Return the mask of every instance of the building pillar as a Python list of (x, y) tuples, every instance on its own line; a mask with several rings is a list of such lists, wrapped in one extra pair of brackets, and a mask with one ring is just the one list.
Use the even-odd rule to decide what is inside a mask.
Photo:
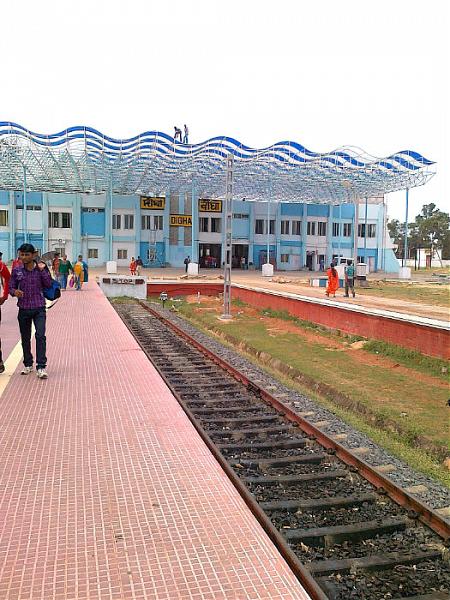
[(198, 202), (197, 191), (194, 182), (192, 182), (191, 193), (191, 215), (192, 220), (191, 237), (191, 262), (198, 264), (199, 262), (199, 219)]
[(27, 187), (26, 170), (23, 166), (23, 200), (22, 223), (22, 231), (23, 229), (24, 242), (27, 243), (28, 241), (27, 214)]
[(140, 196), (134, 196), (134, 203), (135, 211), (134, 209), (135, 217), (135, 257), (140, 256), (141, 250), (140, 251), (141, 241), (141, 213), (140, 200)]
[(301, 255), (301, 268), (306, 268), (306, 258), (307, 236), (307, 205), (305, 202), (303, 205), (303, 212), (301, 228), (301, 238), (302, 242)]
[[(184, 227), (180, 226), (178, 228), (178, 248), (183, 248), (183, 257), (184, 257), (186, 250), (185, 251), (184, 232)], [(178, 192), (179, 202), (179, 207), (178, 214), (183, 215), (185, 214), (185, 192)], [(182, 266), (182, 262), (181, 265), (176, 266)]]
[(326, 238), (327, 242), (327, 248), (326, 263), (327, 265), (331, 264), (333, 256), (332, 240), (333, 226), (333, 205), (328, 205), (328, 213), (327, 234)]
[(165, 263), (169, 263), (170, 251), (170, 212), (171, 196), (171, 192), (169, 188), (165, 192), (165, 203), (163, 221), (163, 228), (164, 250), (164, 259)]
[[(406, 194), (405, 215), (405, 219), (404, 242), (404, 254), (402, 264), (402, 266), (406, 267), (407, 265), (408, 253), (408, 223), (409, 201), (409, 190), (410, 189), (406, 188)], [(433, 256), (431, 256), (432, 260)]]
[[(80, 254), (82, 254), (81, 237), (81, 197), (79, 193), (73, 194), (72, 211), (72, 256), (74, 260)], [(87, 261), (87, 247), (86, 249), (86, 256), (82, 256), (84, 260)]]
[(276, 206), (275, 232), (275, 249), (276, 255), (275, 255), (277, 267), (281, 264), (281, 203), (277, 203)]
[(248, 203), (249, 208), (249, 212), (248, 227), (249, 227), (248, 234), (249, 245), (248, 254), (248, 262), (255, 265), (254, 246), (255, 224), (254, 213), (254, 202)]
[(110, 183), (110, 186), (106, 193), (105, 200), (105, 256), (106, 262), (114, 259), (112, 252), (112, 234), (113, 236), (112, 227), (112, 189)]
[(9, 194), (8, 215), (9, 233), (9, 259), (12, 260), (16, 257), (17, 252), (16, 251), (16, 213), (14, 199), (14, 192), (10, 191)]
[(43, 237), (43, 241), (42, 250), (43, 254), (52, 249), (49, 247), (48, 230), (48, 220), (49, 222), (48, 213), (49, 213), (48, 208), (48, 193), (44, 192), (42, 194), (42, 209), (41, 213), (42, 225), (41, 225)]
[(354, 230), (353, 234), (354, 234), (353, 238), (354, 242), (353, 252), (354, 258), (354, 264), (357, 265), (358, 261), (358, 240), (359, 218), (359, 199), (355, 200), (353, 205), (354, 207), (354, 213), (353, 224)]

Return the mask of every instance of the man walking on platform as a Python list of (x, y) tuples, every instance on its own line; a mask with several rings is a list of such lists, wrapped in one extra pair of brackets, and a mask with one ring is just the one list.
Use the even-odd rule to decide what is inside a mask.
[[(9, 289), (10, 273), (7, 267), (4, 263), (2, 259), (2, 254), (0, 251), (0, 323), (1, 321), (1, 307), (8, 297)], [(5, 367), (3, 361), (1, 346), (1, 338), (0, 340), (0, 373), (3, 373), (5, 371)]]
[(183, 142), (184, 144), (188, 144), (188, 138), (189, 132), (188, 128), (186, 124), (184, 124), (184, 135)]
[(345, 287), (345, 297), (349, 297), (349, 289), (351, 289), (353, 298), (355, 298), (354, 281), (354, 266), (352, 260), (348, 259), (346, 265), (344, 269)]
[(23, 351), (23, 362), (24, 366), (21, 372), (22, 375), (28, 375), (33, 369), (33, 356), (31, 350), (32, 323), (35, 327), (36, 351), (36, 360), (37, 374), (40, 379), (47, 379), (46, 367), (47, 363), (46, 352), (46, 316), (45, 301), (43, 290), (52, 287), (52, 278), (44, 262), (36, 262), (37, 252), (32, 244), (25, 243), (19, 248), (20, 256), (23, 266), (14, 269), (11, 276), (9, 288), (10, 295), (17, 298), (19, 310), (18, 315), (19, 326)]

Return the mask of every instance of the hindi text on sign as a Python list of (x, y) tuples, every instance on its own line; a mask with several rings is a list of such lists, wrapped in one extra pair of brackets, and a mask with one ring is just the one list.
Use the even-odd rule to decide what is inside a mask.
[(200, 199), (199, 202), (199, 212), (222, 212), (222, 200), (221, 200)]
[(165, 206), (165, 197), (156, 197), (140, 196), (140, 203), (141, 209), (148, 210), (164, 210)]

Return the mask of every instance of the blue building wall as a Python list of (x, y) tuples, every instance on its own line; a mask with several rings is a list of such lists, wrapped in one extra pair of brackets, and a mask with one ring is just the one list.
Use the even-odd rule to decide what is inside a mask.
[(81, 235), (86, 235), (105, 236), (105, 212), (90, 212), (82, 211), (81, 216)]
[[(66, 238), (64, 242), (70, 241), (70, 253), (74, 256), (80, 252), (87, 255), (93, 247), (97, 250), (98, 258), (92, 258), (93, 264), (99, 265), (110, 259), (116, 260), (117, 249), (124, 245), (130, 257), (140, 255), (146, 263), (149, 249), (156, 254), (153, 266), (168, 264), (182, 267), (184, 259), (188, 255), (195, 259), (199, 243), (218, 244), (217, 240), (208, 242), (202, 232), (198, 232), (198, 226), (193, 228), (194, 244), (185, 246), (185, 228), (178, 227), (176, 245), (169, 244), (170, 190), (165, 191), (166, 200), (164, 211), (140, 210), (140, 196), (114, 195), (112, 199), (107, 195), (65, 194), (28, 192), (26, 196), (27, 207), (31, 207), (27, 214), (17, 208), (23, 207), (23, 192), (0, 191), (0, 207), (8, 212), (8, 227), (0, 227), (0, 248), (6, 261), (14, 258), (15, 250), (25, 240), (24, 223), (27, 228), (27, 240), (46, 252), (59, 242), (55, 238)], [(304, 268), (312, 252), (317, 256), (325, 256), (328, 263), (332, 256), (342, 253), (346, 256), (353, 256), (354, 204), (344, 204), (337, 206), (303, 204), (299, 202), (273, 205), (271, 218), (276, 222), (275, 235), (271, 237), (271, 258), (276, 260), (278, 269), (291, 270), (295, 268)], [(233, 215), (248, 215), (248, 218), (233, 218), (233, 240), (235, 244), (248, 245), (248, 261), (259, 269), (268, 245), (261, 243), (263, 236), (255, 234), (255, 218), (265, 218), (253, 202), (233, 200)], [(384, 218), (382, 205), (370, 204), (369, 209), (370, 222), (376, 224), (377, 232), (375, 241), (373, 237), (367, 247), (366, 258), (373, 258), (375, 269), (384, 267), (391, 272), (398, 269), (398, 264), (391, 250), (382, 251)], [(164, 230), (158, 233), (156, 243), (149, 247), (148, 231), (141, 229), (141, 218), (144, 214), (148, 216), (163, 215)], [(67, 212), (72, 213), (72, 229), (49, 231), (48, 212)], [(111, 207), (114, 214), (134, 214), (134, 227), (132, 231), (111, 229)], [(307, 220), (327, 221), (327, 234), (319, 239), (307, 235)], [(281, 220), (301, 221), (300, 235), (281, 235)], [(178, 214), (183, 214), (187, 211), (196, 216), (196, 193), (193, 187), (194, 203), (190, 209), (185, 203), (185, 193), (179, 194)], [(342, 237), (342, 223), (352, 223), (352, 237)], [(216, 217), (222, 217), (222, 261), (224, 256), (224, 229), (223, 214), (216, 213)], [(341, 223), (340, 237), (333, 235), (333, 223)], [(364, 250), (359, 239), (358, 256), (364, 256)], [(295, 257), (286, 264), (286, 257)], [(102, 211), (87, 211), (86, 208), (97, 209)], [(205, 216), (199, 212), (198, 217)]]

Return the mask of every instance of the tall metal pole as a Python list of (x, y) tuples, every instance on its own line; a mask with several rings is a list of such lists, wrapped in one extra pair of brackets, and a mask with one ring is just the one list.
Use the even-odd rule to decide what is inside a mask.
[(354, 204), (354, 212), (355, 210), (354, 218), (354, 264), (357, 265), (358, 261), (358, 240), (359, 218), (359, 199), (355, 199)]
[(197, 234), (198, 216), (198, 201), (195, 195), (195, 187), (194, 180), (192, 180), (191, 185), (191, 213), (192, 223), (191, 230), (192, 234), (191, 239), (191, 258), (192, 262), (199, 263), (198, 250), (197, 240), (195, 239)]
[(224, 311), (222, 315), (222, 319), (231, 319), (231, 272), (232, 250), (232, 209), (233, 187), (233, 173), (234, 159), (232, 154), (228, 154), (226, 161), (226, 166), (227, 170), (226, 179), (225, 217), (225, 250), (224, 273)]
[(114, 259), (113, 254), (113, 184), (112, 173), (110, 177), (109, 196), (110, 211), (109, 226), (110, 233), (109, 246), (109, 260), (111, 261)]
[(28, 242), (27, 219), (27, 189), (26, 170), (23, 166), (23, 203), (22, 222), (22, 226), (24, 234), (24, 242), (26, 243)]
[(267, 207), (267, 252), (266, 263), (269, 264), (270, 262), (270, 206), (271, 208), (270, 198), (271, 194), (270, 185), (269, 186), (268, 192)]
[(365, 217), (364, 238), (364, 261), (367, 265), (367, 231), (368, 223), (367, 225), (368, 211), (368, 199), (366, 195), (365, 200)]
[(405, 221), (404, 242), (404, 254), (402, 264), (403, 268), (404, 266), (405, 268), (408, 255), (407, 253), (408, 251), (408, 214), (409, 194), (409, 190), (410, 189), (406, 188), (406, 208)]
[(340, 202), (339, 204), (339, 210), (338, 217), (339, 221), (338, 226), (338, 264), (341, 264), (341, 237), (343, 234), (343, 227), (341, 221), (341, 208), (342, 204)]

